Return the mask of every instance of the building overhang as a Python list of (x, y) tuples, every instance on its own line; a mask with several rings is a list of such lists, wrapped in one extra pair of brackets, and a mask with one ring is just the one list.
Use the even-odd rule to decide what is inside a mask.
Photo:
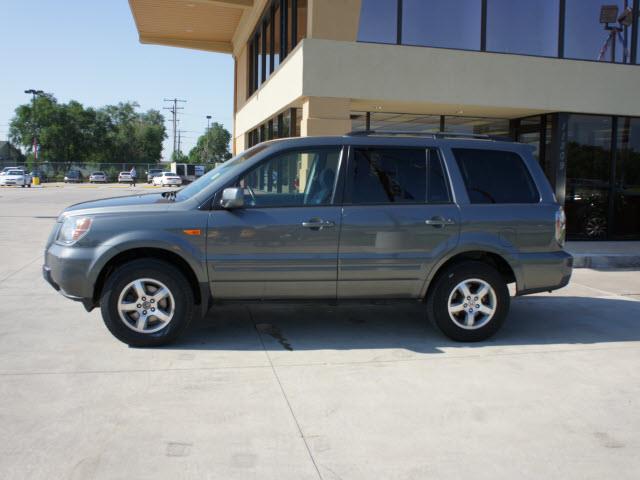
[(233, 49), (232, 40), (244, 13), (252, 8), (255, 0), (168, 0), (161, 2), (154, 0), (128, 0), (139, 35), (140, 43), (170, 46), (224, 53), (232, 53)]

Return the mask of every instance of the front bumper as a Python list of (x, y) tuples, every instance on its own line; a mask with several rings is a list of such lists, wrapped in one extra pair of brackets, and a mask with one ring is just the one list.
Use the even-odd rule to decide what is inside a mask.
[(44, 279), (56, 290), (66, 297), (75, 301), (82, 302), (87, 310), (91, 310), (94, 306), (93, 300), (95, 281), (95, 260), (103, 253), (102, 249), (107, 247), (94, 247), (64, 246), (52, 243), (45, 252), (45, 260), (42, 270)]

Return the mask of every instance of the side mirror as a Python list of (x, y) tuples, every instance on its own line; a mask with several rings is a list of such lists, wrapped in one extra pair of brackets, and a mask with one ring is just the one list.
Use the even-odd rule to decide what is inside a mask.
[(225, 209), (233, 209), (242, 208), (244, 205), (244, 192), (242, 188), (225, 188), (222, 193), (222, 197), (220, 202), (220, 206)]

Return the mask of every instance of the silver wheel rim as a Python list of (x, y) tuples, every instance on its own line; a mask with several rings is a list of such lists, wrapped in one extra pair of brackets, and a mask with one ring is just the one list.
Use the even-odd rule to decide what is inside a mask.
[(458, 327), (469, 330), (477, 329), (486, 325), (494, 317), (497, 307), (497, 297), (495, 291), (488, 282), (480, 279), (467, 279), (456, 285), (449, 296), (448, 303), (448, 310), (450, 318)]
[(160, 281), (148, 278), (142, 278), (133, 281), (123, 288), (118, 299), (117, 307), (119, 316), (123, 323), (130, 329), (139, 333), (150, 334), (163, 329), (172, 321), (175, 311), (175, 302), (171, 291)]

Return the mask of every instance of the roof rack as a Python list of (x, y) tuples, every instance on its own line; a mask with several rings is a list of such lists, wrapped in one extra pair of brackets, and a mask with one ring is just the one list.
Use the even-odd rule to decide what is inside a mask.
[(474, 134), (450, 132), (445, 132), (441, 131), (437, 132), (423, 132), (401, 131), (386, 131), (364, 130), (359, 131), (352, 131), (345, 135), (350, 136), (404, 136), (427, 137), (435, 139), (442, 138), (462, 138), (488, 140), (510, 140), (504, 137), (494, 136), (484, 134)]

